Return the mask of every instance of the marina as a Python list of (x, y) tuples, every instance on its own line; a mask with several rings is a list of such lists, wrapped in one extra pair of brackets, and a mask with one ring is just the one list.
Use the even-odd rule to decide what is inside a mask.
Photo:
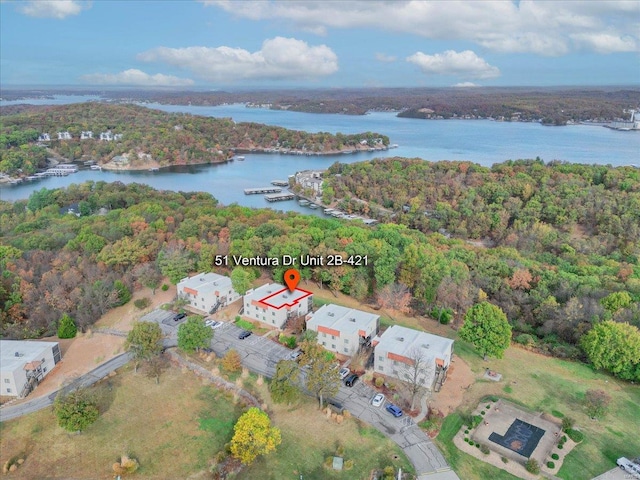
[(248, 188), (244, 189), (244, 194), (247, 195), (265, 194), (276, 193), (280, 193), (282, 190), (282, 188), (276, 187), (262, 187), (260, 188)]
[(277, 193), (273, 194), (270, 194), (264, 195), (265, 200), (269, 202), (273, 202), (291, 200), (295, 198), (295, 195), (291, 193)]
[(284, 180), (274, 180), (270, 182), (272, 185), (282, 187), (287, 187), (289, 186), (289, 182)]

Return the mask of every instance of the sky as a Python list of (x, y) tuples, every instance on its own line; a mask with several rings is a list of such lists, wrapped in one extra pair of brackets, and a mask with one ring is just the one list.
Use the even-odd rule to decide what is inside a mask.
[(220, 89), (298, 87), (306, 88), (417, 87), (640, 85), (640, 1), (636, 0), (500, 0), (382, 1), (308, 0), (144, 0), (0, 0), (0, 87), (46, 85), (95, 87), (122, 86)]

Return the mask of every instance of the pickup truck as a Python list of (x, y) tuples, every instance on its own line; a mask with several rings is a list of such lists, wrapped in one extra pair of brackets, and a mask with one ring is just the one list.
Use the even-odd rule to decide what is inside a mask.
[(640, 465), (630, 460), (625, 457), (620, 457), (616, 462), (620, 468), (624, 471), (628, 473), (633, 477), (640, 479)]

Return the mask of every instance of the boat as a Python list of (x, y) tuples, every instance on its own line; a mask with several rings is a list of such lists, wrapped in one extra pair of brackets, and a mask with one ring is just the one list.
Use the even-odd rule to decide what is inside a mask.
[(244, 161), (245, 160), (245, 156), (235, 156), (234, 158), (240, 161)]
[(99, 165), (91, 165), (90, 168), (92, 170), (102, 170), (102, 167)]
[(330, 208), (326, 208), (323, 210), (325, 214), (330, 215), (335, 211), (334, 209)]
[(317, 204), (311, 203), (307, 206), (311, 209), (317, 209), (320, 207)]
[(158, 172), (159, 170), (159, 168), (157, 167), (153, 167), (149, 168), (149, 171), (152, 172)]
[(392, 149), (394, 148), (398, 148), (400, 146), (397, 144), (392, 144), (388, 147)]
[(310, 201), (304, 199), (300, 199), (298, 203), (299, 203), (300, 206), (308, 206), (310, 203)]

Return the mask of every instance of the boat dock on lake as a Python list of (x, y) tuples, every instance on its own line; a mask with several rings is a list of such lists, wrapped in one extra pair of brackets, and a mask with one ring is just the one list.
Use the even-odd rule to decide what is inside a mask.
[(280, 193), (282, 190), (282, 188), (276, 187), (262, 187), (258, 188), (250, 188), (244, 189), (244, 194), (247, 195), (261, 194)]
[(285, 180), (274, 180), (270, 182), (272, 183), (271, 184), (275, 186), (286, 187), (290, 186), (289, 185), (289, 182)]
[(295, 195), (291, 193), (275, 193), (273, 194), (266, 194), (264, 197), (267, 201), (272, 202), (290, 200), (295, 198)]

